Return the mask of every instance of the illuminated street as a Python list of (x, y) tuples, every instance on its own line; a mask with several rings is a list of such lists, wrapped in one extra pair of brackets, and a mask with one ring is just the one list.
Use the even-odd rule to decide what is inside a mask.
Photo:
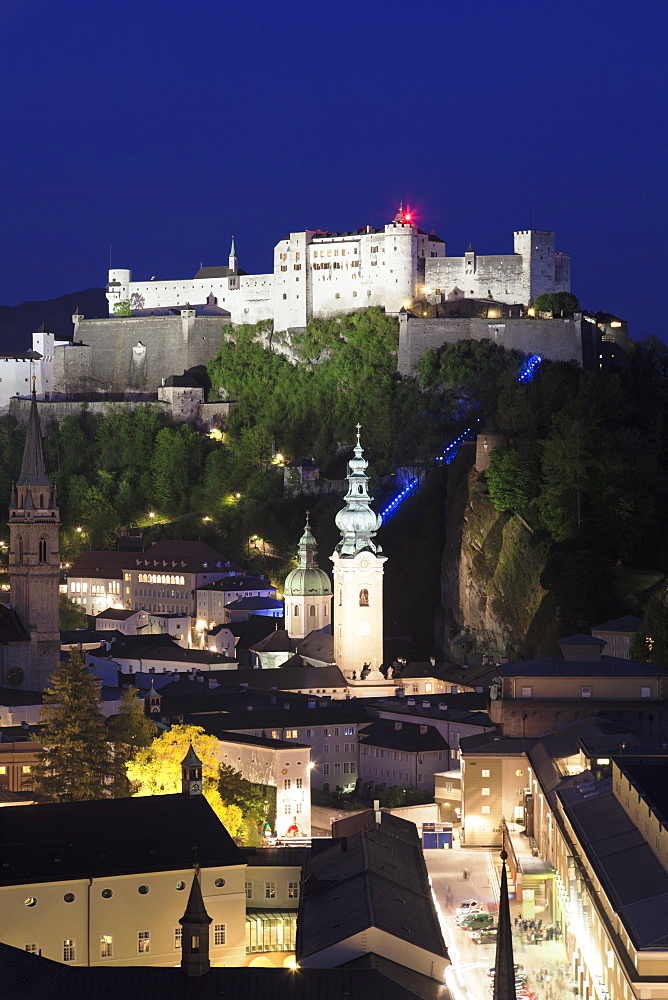
[[(443, 932), (452, 964), (447, 980), (455, 1000), (487, 1000), (492, 982), (487, 971), (495, 965), (495, 943), (474, 944), (470, 933), (458, 927), (454, 918), (455, 911), (464, 899), (477, 899), (497, 919), (499, 886), (490, 851), (483, 849), (464, 849), (457, 846), (452, 850), (424, 850), (425, 861), (432, 881), (432, 887), (441, 912)], [(515, 962), (527, 968), (529, 990), (536, 996), (536, 1000), (573, 1000), (568, 962), (562, 942), (544, 941), (537, 945), (525, 943), (523, 935), (514, 933), (513, 943)], [(511, 898), (511, 914), (513, 921), (520, 909)], [(468, 869), (469, 877), (464, 879), (464, 869)], [(452, 897), (449, 902), (448, 889)]]

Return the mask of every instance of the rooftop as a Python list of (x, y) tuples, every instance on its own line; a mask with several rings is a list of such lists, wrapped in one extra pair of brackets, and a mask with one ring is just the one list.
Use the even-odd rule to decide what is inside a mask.
[(204, 868), (245, 864), (245, 859), (203, 796), (177, 794), (39, 805), (0, 809), (0, 885), (61, 881), (71, 879), (187, 869), (193, 866), (193, 842), (196, 837), (198, 862)]
[(498, 665), (495, 669), (498, 675), (502, 677), (533, 676), (558, 677), (577, 676), (603, 676), (616, 677), (623, 676), (656, 677), (665, 675), (665, 670), (648, 663), (602, 655), (599, 659), (577, 660), (567, 660), (560, 655)]

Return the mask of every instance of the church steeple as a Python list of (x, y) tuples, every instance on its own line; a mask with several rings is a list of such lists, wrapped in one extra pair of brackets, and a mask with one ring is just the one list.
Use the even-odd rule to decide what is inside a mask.
[(190, 796), (202, 794), (202, 762), (190, 744), (189, 749), (185, 757), (181, 762), (182, 776), (182, 793)]
[(357, 423), (357, 443), (354, 449), (354, 456), (348, 464), (348, 492), (344, 498), (346, 505), (336, 516), (335, 522), (343, 537), (336, 547), (336, 552), (343, 557), (353, 557), (359, 552), (367, 550), (373, 553), (381, 553), (383, 549), (372, 541), (382, 522), (382, 518), (371, 509), (370, 503), (373, 499), (368, 493), (369, 477), (365, 474), (368, 463), (364, 458), (360, 440), (361, 425)]
[(496, 950), (493, 1000), (516, 1000), (514, 960), (512, 938), (512, 928), (510, 916), (506, 866), (507, 853), (504, 848), (500, 854), (502, 861)]
[(233, 234), (232, 238), (228, 262), (229, 270), (235, 272), (237, 271), (238, 267), (238, 259), (236, 254), (235, 245), (235, 238)]
[[(373, 539), (383, 520), (371, 509), (366, 470), (368, 464), (364, 458), (360, 440), (360, 425), (358, 424), (354, 457), (349, 461), (348, 491), (344, 499), (346, 506), (339, 511), (336, 517), (336, 523), (341, 532), (341, 539), (331, 557), (334, 568), (334, 597), (335, 609), (334, 648), (336, 663), (350, 681), (362, 680), (377, 683), (385, 680), (379, 669), (383, 661), (383, 576), (385, 557), (380, 546)], [(365, 667), (364, 678), (360, 677)]]
[(60, 650), (59, 611), (58, 604), (60, 565), (59, 542), (60, 514), (57, 504), (55, 487), (47, 473), (35, 389), (33, 385), (30, 413), (20, 474), (10, 496), (9, 525), (10, 542), (9, 553), (10, 605), (19, 618), (30, 640), (30, 649), (20, 666), (17, 661), (8, 675), (10, 683), (32, 690), (43, 690), (53, 669), (57, 666)]
[(179, 921), (182, 927), (182, 951), (181, 968), (189, 976), (200, 976), (205, 974), (210, 970), (209, 949), (209, 926), (212, 921), (206, 910), (203, 899), (199, 879), (199, 873), (197, 869), (194, 875), (190, 893), (185, 913)]

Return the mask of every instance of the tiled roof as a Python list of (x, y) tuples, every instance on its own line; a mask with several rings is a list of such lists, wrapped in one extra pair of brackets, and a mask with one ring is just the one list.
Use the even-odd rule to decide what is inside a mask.
[(276, 628), (263, 638), (254, 643), (251, 648), (257, 652), (292, 652), (292, 645), (287, 630)]
[(140, 568), (155, 569), (176, 569), (199, 573), (206, 572), (228, 572), (243, 573), (243, 568), (233, 563), (225, 556), (204, 542), (187, 540), (163, 540), (156, 543), (143, 553), (129, 553), (131, 559), (126, 561), (126, 568), (135, 570)]
[[(374, 963), (375, 955), (362, 956), (370, 962), (349, 963), (341, 968), (302, 968), (297, 975), (292, 969), (274, 968), (237, 968), (215, 967), (203, 976), (188, 977), (180, 968), (147, 966), (105, 967), (75, 967), (59, 963), (0, 943), (0, 979), (7, 994), (13, 1000), (155, 1000), (219, 1000), (223, 997), (241, 1000), (388, 1000), (447, 1000), (446, 987), (383, 959)], [(425, 981), (439, 992), (425, 992)]]
[(404, 722), (400, 723), (389, 720), (381, 720), (364, 726), (359, 735), (364, 744), (411, 752), (449, 750), (449, 744), (436, 727), (432, 726), (426, 726), (427, 732), (423, 733), (419, 730), (426, 727), (418, 724)]
[(627, 632), (632, 633), (637, 631), (643, 624), (643, 619), (639, 617), (631, 615), (627, 615), (592, 627), (594, 631)]
[(197, 592), (204, 591), (215, 591), (232, 592), (242, 590), (263, 590), (270, 591), (275, 593), (276, 589), (268, 579), (257, 577), (239, 576), (237, 577), (227, 577), (207, 584), (197, 588)]
[(196, 841), (198, 848), (198, 861), (203, 868), (244, 864), (244, 858), (204, 797), (179, 794), (39, 805), (0, 809), (0, 885), (56, 881), (79, 878), (166, 871), (188, 868), (193, 864), (192, 844)]
[(102, 551), (90, 550), (82, 553), (75, 559), (68, 571), (68, 579), (89, 578), (122, 579), (123, 570), (134, 563), (136, 553), (121, 551)]
[(665, 675), (665, 670), (648, 663), (601, 655), (600, 660), (565, 660), (561, 655), (498, 665), (495, 669), (500, 677), (531, 676), (559, 677), (578, 676), (607, 676), (611, 677), (628, 676), (650, 677)]
[(283, 610), (283, 602), (269, 596), (254, 596), (240, 598), (226, 605), (226, 610), (238, 611), (247, 610), (251, 611), (268, 610)]

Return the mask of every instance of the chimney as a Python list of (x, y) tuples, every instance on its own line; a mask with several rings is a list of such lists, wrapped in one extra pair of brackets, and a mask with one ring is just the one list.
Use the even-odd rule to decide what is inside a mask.
[(420, 725), (420, 735), (424, 735), (427, 734), (428, 730), (428, 726), (426, 725)]
[(394, 727), (396, 731), (400, 731), (402, 728), (402, 722), (399, 721), (394, 723)]

